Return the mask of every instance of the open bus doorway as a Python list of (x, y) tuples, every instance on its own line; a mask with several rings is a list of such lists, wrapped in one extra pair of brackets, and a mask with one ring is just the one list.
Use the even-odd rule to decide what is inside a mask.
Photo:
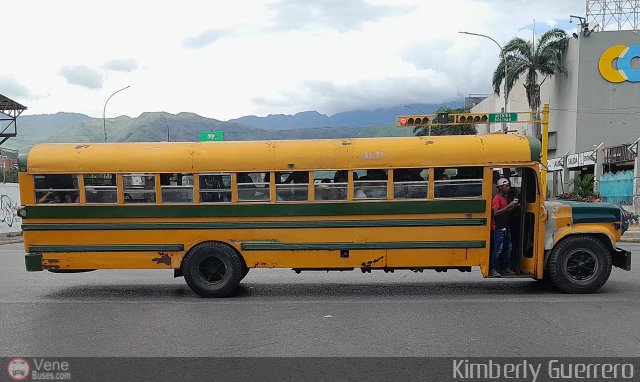
[(493, 196), (497, 191), (496, 183), (499, 178), (505, 178), (509, 180), (511, 187), (506, 196), (508, 204), (517, 199), (520, 207), (510, 212), (508, 225), (511, 233), (512, 252), (510, 258), (509, 268), (516, 271), (516, 276), (525, 275), (530, 278), (535, 272), (536, 239), (538, 226), (537, 221), (539, 191), (537, 185), (536, 170), (526, 167), (517, 168), (500, 168), (494, 169), (493, 182)]

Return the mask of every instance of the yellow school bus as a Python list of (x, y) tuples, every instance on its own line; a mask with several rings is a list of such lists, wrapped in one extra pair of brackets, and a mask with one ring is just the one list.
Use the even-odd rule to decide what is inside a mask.
[(512, 217), (515, 277), (552, 280), (564, 293), (594, 292), (606, 282), (613, 266), (630, 269), (630, 253), (615, 247), (627, 223), (618, 205), (577, 203), (545, 203), (541, 178), (540, 141), (521, 135), (492, 134), (483, 136), (459, 136), (234, 142), (45, 144), (34, 146), (20, 161), (21, 215), (28, 271), (76, 272), (100, 269), (174, 269), (174, 276), (183, 276), (191, 289), (202, 297), (229, 297), (251, 268), (290, 268), (298, 272), (308, 270), (405, 270), (470, 271), (476, 266), (488, 278), (491, 229), (491, 202), (497, 178), (508, 176), (520, 202)]

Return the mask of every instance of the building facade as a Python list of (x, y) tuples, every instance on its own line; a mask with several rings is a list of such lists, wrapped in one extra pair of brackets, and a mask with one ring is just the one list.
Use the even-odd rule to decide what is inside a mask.
[[(541, 77), (541, 101), (550, 104), (548, 166), (549, 171), (548, 192), (553, 197), (571, 190), (574, 178), (592, 174), (596, 177), (596, 189), (609, 201), (619, 202), (640, 208), (637, 157), (637, 141), (640, 135), (640, 31), (602, 31), (587, 34), (577, 33), (570, 37), (564, 61), (568, 73), (546, 78)], [(520, 80), (508, 96), (507, 111), (528, 111), (524, 82)], [(505, 107), (502, 93), (500, 97), (493, 95), (474, 107), (471, 112), (499, 112)], [(508, 130), (531, 135), (533, 130), (532, 126), (513, 124)], [(492, 126), (493, 132), (501, 126)]]

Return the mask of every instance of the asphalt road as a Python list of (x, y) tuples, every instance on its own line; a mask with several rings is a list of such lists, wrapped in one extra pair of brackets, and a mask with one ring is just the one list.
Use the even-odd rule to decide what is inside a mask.
[(349, 272), (306, 272), (298, 275), (289, 270), (251, 270), (235, 296), (227, 299), (201, 299), (191, 292), (182, 278), (174, 279), (171, 271), (100, 271), (78, 274), (27, 273), (24, 269), (22, 244), (0, 244), (0, 356), (309, 356), (640, 356), (640, 244), (623, 242), (622, 247), (634, 252), (633, 270), (628, 272), (615, 268), (608, 282), (599, 292), (589, 295), (566, 295), (544, 288), (534, 280), (483, 279), (477, 269), (470, 273), (426, 271), (422, 273), (400, 271), (393, 274)]

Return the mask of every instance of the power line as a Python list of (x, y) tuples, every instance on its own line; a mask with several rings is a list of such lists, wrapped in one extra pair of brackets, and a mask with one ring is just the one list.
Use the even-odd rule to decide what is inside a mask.
[[(640, 106), (631, 106), (629, 107), (608, 108), (586, 109), (558, 108), (551, 107), (548, 109), (555, 111), (571, 112), (575, 113), (594, 114), (603, 114), (612, 115), (610, 114), (619, 115), (629, 115), (640, 114), (640, 110), (636, 111), (627, 112), (621, 113), (615, 113), (615, 111), (622, 110), (640, 109)], [(514, 103), (520, 103), (528, 106), (528, 104), (524, 102), (515, 100), (510, 100), (510, 102)]]

